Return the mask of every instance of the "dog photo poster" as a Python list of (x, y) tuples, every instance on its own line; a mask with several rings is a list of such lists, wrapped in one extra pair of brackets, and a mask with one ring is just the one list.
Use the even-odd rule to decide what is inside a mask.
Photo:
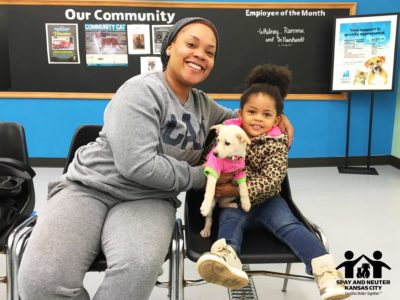
[(335, 33), (333, 65), (332, 84), (332, 91), (343, 91), (360, 90), (364, 91), (383, 90), (393, 90), (395, 48), (396, 48), (397, 37), (398, 15), (371, 15), (369, 16), (362, 16), (337, 18), (335, 24)]
[(46, 23), (47, 50), (48, 62), (50, 64), (80, 64), (79, 49), (79, 44), (77, 31), (78, 25), (76, 24), (66, 24), (50, 23)]
[(127, 41), (126, 24), (85, 24), (86, 62), (88, 66), (128, 66)]

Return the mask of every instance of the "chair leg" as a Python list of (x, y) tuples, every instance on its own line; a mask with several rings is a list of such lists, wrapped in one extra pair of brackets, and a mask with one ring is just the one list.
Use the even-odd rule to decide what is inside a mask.
[[(175, 287), (173, 280), (173, 276), (174, 260), (173, 255), (174, 257), (174, 253), (176, 246), (176, 244), (173, 236), (170, 247), (169, 267), (169, 273), (168, 290), (168, 299), (171, 300), (172, 298), (172, 294), (173, 294), (177, 293), (174, 291)], [(165, 287), (165, 285), (161, 286), (161, 283), (157, 282), (156, 281), (156, 285), (160, 287)]]
[(176, 253), (178, 257), (177, 256), (178, 265), (177, 270), (178, 268), (178, 284), (177, 282), (178, 288), (177, 286), (178, 292), (178, 296), (177, 300), (183, 300), (184, 298), (184, 238), (182, 222), (180, 219), (177, 222), (178, 227), (177, 228), (179, 239), (179, 245), (177, 253)]
[[(286, 292), (287, 290), (288, 278), (285, 278), (284, 280), (283, 289), (282, 287), (282, 292)], [(286, 269), (285, 273), (288, 274), (290, 273), (292, 263), (291, 265), (291, 263), (287, 263), (286, 268)]]
[(177, 246), (176, 240), (175, 227), (172, 236), (172, 238), (170, 246), (169, 269), (168, 293), (168, 299), (172, 300), (176, 293), (175, 276), (175, 270), (174, 272), (175, 266), (175, 254)]
[(9, 236), (7, 242), (6, 254), (7, 262), (6, 270), (7, 276), (7, 300), (17, 300), (19, 299), (17, 282), (19, 266), (26, 241), (30, 235), (37, 217), (33, 215), (23, 222), (17, 227), (13, 231)]
[(184, 272), (184, 267), (183, 263), (184, 258), (183, 247), (184, 243), (183, 238), (183, 231), (181, 219), (177, 219), (175, 225), (171, 246), (170, 269), (170, 292), (169, 297), (173, 300), (184, 300), (184, 288), (183, 284)]

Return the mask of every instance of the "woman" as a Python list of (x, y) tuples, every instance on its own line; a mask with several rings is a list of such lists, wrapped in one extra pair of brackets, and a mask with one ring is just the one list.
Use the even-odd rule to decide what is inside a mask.
[(167, 253), (172, 233), (179, 193), (190, 189), (203, 187), (206, 179), (201, 166), (197, 166), (209, 127), (234, 116), (233, 112), (218, 105), (203, 92), (191, 87), (206, 79), (213, 67), (218, 48), (218, 37), (216, 29), (210, 21), (200, 18), (186, 18), (177, 22), (170, 30), (164, 40), (161, 55), (164, 71), (133, 77), (121, 86), (108, 105), (104, 114), (104, 126), (97, 141), (79, 148), (66, 174), (49, 184), (49, 200), (45, 211), (40, 215), (22, 260), (19, 276), (20, 295), (22, 299), (90, 299), (82, 284), (84, 276), (100, 249), (105, 253), (108, 266), (104, 279), (93, 299), (148, 299)]

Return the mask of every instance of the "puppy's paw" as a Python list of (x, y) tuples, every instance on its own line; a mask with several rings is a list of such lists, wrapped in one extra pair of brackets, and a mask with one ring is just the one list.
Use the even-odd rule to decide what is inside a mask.
[(251, 204), (249, 199), (247, 198), (248, 199), (243, 199), (241, 202), (241, 206), (243, 210), (247, 212), (250, 211), (251, 207)]
[(210, 237), (211, 233), (210, 229), (208, 228), (203, 228), (205, 229), (201, 230), (200, 234), (203, 238), (207, 238)]
[(211, 208), (211, 205), (208, 204), (211, 202), (204, 200), (200, 208), (200, 213), (201, 211), (202, 216), (206, 217), (210, 212)]

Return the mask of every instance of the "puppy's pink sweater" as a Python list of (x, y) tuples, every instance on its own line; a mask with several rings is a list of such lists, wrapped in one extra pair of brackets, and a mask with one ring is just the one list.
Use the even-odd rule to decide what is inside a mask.
[(215, 146), (209, 153), (207, 157), (206, 166), (204, 171), (206, 176), (209, 174), (213, 175), (217, 180), (221, 173), (226, 173), (235, 172), (233, 179), (239, 184), (246, 181), (246, 174), (244, 170), (245, 166), (245, 162), (244, 158), (232, 158), (234, 159), (226, 158), (221, 159), (214, 155)]

